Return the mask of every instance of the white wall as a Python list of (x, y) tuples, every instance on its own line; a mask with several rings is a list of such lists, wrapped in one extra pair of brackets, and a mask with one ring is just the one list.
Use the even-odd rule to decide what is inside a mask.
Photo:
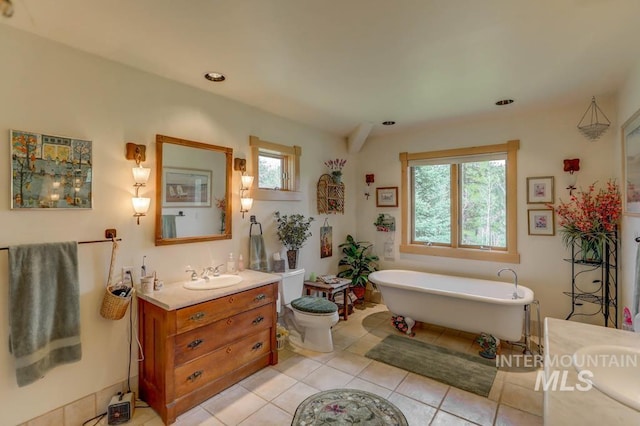
[[(634, 288), (636, 287), (636, 279), (635, 275), (636, 267), (636, 256), (639, 244), (635, 242), (635, 238), (640, 236), (640, 218), (636, 217), (624, 216), (622, 224), (622, 237), (621, 262), (622, 266), (621, 281), (621, 289), (622, 299), (620, 303), (621, 307), (628, 306), (632, 312), (636, 312), (637, 307), (633, 307)], [(627, 79), (619, 91), (618, 104), (618, 114), (620, 127), (640, 108), (640, 59), (634, 68), (629, 74)], [(615, 152), (618, 159), (622, 159), (622, 144), (619, 142)], [(617, 140), (621, 142), (622, 136), (621, 127), (617, 129)], [(622, 179), (621, 165), (620, 168), (620, 178)]]
[[(576, 126), (591, 101), (586, 98), (583, 103), (533, 111), (519, 111), (516, 103), (513, 109), (504, 109), (487, 116), (435, 125), (413, 133), (390, 135), (369, 140), (360, 154), (357, 184), (361, 190), (358, 196), (358, 210), (362, 213), (358, 222), (358, 238), (375, 242), (378, 253), (382, 257), (382, 244), (391, 235), (376, 231), (372, 224), (380, 212), (395, 215), (397, 223), (395, 260), (382, 262), (383, 268), (409, 268), (440, 273), (470, 276), (487, 279), (498, 279), (496, 272), (503, 267), (510, 267), (517, 271), (520, 283), (534, 290), (536, 298), (540, 300), (542, 315), (565, 319), (571, 308), (570, 298), (561, 293), (571, 289), (570, 264), (562, 260), (570, 255), (563, 245), (557, 227), (555, 236), (528, 236), (527, 208), (544, 208), (544, 205), (526, 205), (526, 177), (555, 176), (555, 203), (560, 199), (568, 201), (566, 174), (563, 170), (563, 158), (581, 158), (577, 185), (586, 187), (594, 181), (605, 182), (610, 178), (618, 178), (619, 158), (614, 152), (618, 142), (615, 131), (609, 131), (598, 141), (590, 142), (577, 131)], [(367, 200), (361, 195), (365, 190), (364, 174), (375, 173), (375, 187), (400, 186), (401, 172), (399, 152), (417, 152), (503, 143), (513, 139), (521, 140), (518, 155), (518, 250), (521, 256), (521, 264), (507, 264), (405, 254), (398, 253), (401, 217), (399, 208), (375, 208), (375, 196)], [(612, 121), (611, 128), (617, 128), (615, 104), (611, 98), (598, 96), (598, 104)]]
[[(233, 177), (233, 239), (214, 242), (154, 247), (154, 216), (142, 217), (140, 226), (136, 226), (130, 201), (133, 191), (131, 172), (133, 162), (125, 159), (125, 142), (147, 144), (147, 166), (155, 167), (155, 134), (162, 134), (234, 148), (234, 156), (249, 158), (249, 135), (256, 135), (266, 140), (302, 147), (301, 163), (303, 200), (296, 202), (255, 202), (252, 212), (262, 224), (269, 253), (281, 249), (274, 233), (273, 212), (300, 213), (317, 217), (312, 229), (313, 236), (301, 251), (301, 265), (311, 272), (326, 273), (336, 271), (339, 256), (337, 245), (355, 225), (355, 215), (348, 214), (330, 217), (334, 239), (334, 256), (320, 260), (319, 230), (324, 218), (317, 216), (315, 190), (318, 177), (327, 171), (322, 162), (338, 156), (349, 159), (345, 172), (348, 211), (353, 211), (355, 163), (347, 154), (344, 140), (244, 105), (86, 54), (0, 25), (0, 56), (3, 64), (0, 70), (0, 132), (5, 171), (0, 176), (0, 246), (28, 243), (102, 239), (106, 228), (115, 228), (122, 239), (117, 266), (132, 265), (138, 272), (145, 254), (148, 271), (155, 271), (166, 283), (186, 279), (185, 265), (201, 266), (224, 263), (230, 251), (248, 257), (249, 219), (238, 214), (240, 178), (237, 172)], [(98, 316), (107, 275), (111, 248), (109, 244), (92, 244), (79, 247), (81, 299), (81, 333), (83, 354), (82, 361), (53, 369), (42, 380), (21, 389), (16, 386), (13, 359), (5, 348), (0, 351), (0, 389), (3, 424), (18, 424), (127, 378), (128, 321), (109, 321)], [(87, 211), (10, 211), (8, 132), (10, 128), (57, 135), (72, 136), (93, 141), (94, 189), (94, 209)], [(0, 313), (0, 342), (7, 342), (8, 336), (8, 257), (0, 251)], [(141, 194), (155, 194), (154, 178)]]

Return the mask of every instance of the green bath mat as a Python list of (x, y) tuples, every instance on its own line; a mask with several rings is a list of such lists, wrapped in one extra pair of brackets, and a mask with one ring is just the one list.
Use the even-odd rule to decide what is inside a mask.
[(366, 353), (366, 357), (410, 371), (423, 376), (428, 377), (451, 386), (486, 397), (489, 393), (497, 372), (495, 361), (484, 359), (478, 356), (463, 353), (406, 337), (390, 335)]

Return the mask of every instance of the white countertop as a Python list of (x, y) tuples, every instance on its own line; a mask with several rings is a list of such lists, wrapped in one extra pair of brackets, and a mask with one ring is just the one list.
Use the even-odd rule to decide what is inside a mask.
[(190, 290), (183, 287), (184, 281), (169, 284), (165, 283), (163, 288), (159, 291), (155, 291), (145, 294), (141, 292), (139, 287), (136, 288), (136, 294), (139, 298), (154, 304), (169, 311), (174, 310), (215, 299), (228, 295), (258, 287), (267, 284), (280, 281), (282, 276), (251, 270), (245, 270), (237, 274), (242, 278), (241, 282), (235, 285), (218, 289), (208, 290)]
[(545, 351), (544, 368), (547, 379), (552, 371), (560, 370), (559, 383), (557, 390), (550, 389), (544, 392), (544, 425), (640, 425), (640, 412), (620, 403), (604, 394), (594, 387), (587, 391), (571, 390), (559, 390), (564, 370), (566, 373), (565, 388), (579, 386), (584, 388), (585, 383), (579, 381), (575, 368), (571, 365), (566, 365), (575, 351), (583, 346), (605, 344), (640, 348), (640, 335), (632, 332), (581, 323), (550, 318), (545, 318)]

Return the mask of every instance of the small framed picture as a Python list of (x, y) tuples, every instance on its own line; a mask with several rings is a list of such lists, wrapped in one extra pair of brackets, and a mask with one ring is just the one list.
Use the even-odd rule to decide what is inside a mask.
[(398, 207), (398, 187), (377, 187), (376, 190), (376, 207)]
[(527, 204), (535, 204), (554, 203), (554, 176), (548, 176), (546, 177), (531, 177), (527, 178)]
[(528, 217), (529, 235), (536, 235), (551, 236), (555, 235), (554, 210), (550, 209), (528, 209)]

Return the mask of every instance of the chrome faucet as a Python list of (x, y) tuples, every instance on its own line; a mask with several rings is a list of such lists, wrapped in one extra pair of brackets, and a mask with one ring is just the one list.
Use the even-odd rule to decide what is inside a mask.
[(209, 280), (209, 275), (210, 271), (212, 273), (214, 272), (214, 268), (210, 266), (205, 268), (204, 268), (202, 273), (200, 277), (206, 280)]
[(225, 265), (223, 264), (221, 264), (217, 266), (211, 268), (213, 272), (213, 276), (216, 277), (220, 275), (220, 268)]
[(191, 280), (193, 281), (198, 280), (198, 276), (195, 270), (193, 269), (186, 269), (185, 272), (191, 272)]
[(503, 271), (509, 271), (513, 273), (514, 277), (515, 290), (512, 297), (513, 299), (517, 299), (519, 298), (518, 289), (518, 279), (517, 274), (513, 269), (509, 268), (503, 268), (498, 271), (497, 275), (500, 276)]

